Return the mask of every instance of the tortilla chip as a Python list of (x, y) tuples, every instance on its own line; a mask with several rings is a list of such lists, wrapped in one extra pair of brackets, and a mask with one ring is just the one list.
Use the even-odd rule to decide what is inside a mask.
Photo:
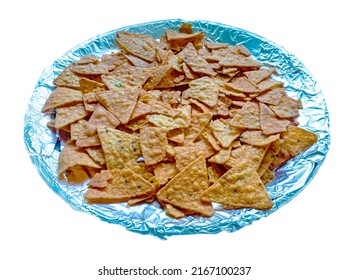
[(95, 125), (96, 126), (102, 126), (113, 127), (113, 128), (117, 127), (120, 123), (118, 119), (113, 116), (110, 112), (105, 109), (102, 105), (98, 104), (96, 107), (89, 120), (90, 123)]
[(116, 42), (121, 49), (126, 51), (126, 53), (129, 53), (146, 61), (151, 63), (152, 62), (156, 61), (157, 53), (155, 48), (154, 47), (152, 39), (148, 37), (144, 36), (138, 36), (138, 34), (130, 33), (127, 34), (125, 33), (122, 34), (122, 37), (120, 37), (120, 32), (117, 33), (118, 37), (116, 40)]
[(251, 129), (259, 129), (261, 128), (260, 121), (260, 110), (259, 105), (255, 102), (247, 102), (238, 112), (234, 117), (230, 123), (231, 126), (242, 128)]
[(161, 202), (168, 203), (180, 208), (189, 210), (202, 215), (209, 217), (215, 213), (211, 203), (207, 202), (202, 202), (200, 198), (200, 194), (207, 189), (209, 184), (208, 179), (207, 169), (204, 157), (200, 157), (193, 161), (184, 169), (179, 173), (157, 193), (157, 197)]
[(285, 89), (282, 87), (278, 87), (280, 88), (273, 89), (263, 94), (256, 97), (256, 99), (260, 102), (262, 102), (271, 105), (278, 105), (280, 101), (280, 100), (286, 93)]
[(108, 73), (108, 69), (104, 66), (102, 62), (98, 60), (94, 61), (96, 62), (86, 63), (88, 64), (72, 63), (71, 66), (71, 71), (77, 74), (86, 75), (99, 75), (106, 74)]
[(188, 43), (184, 49), (178, 54), (179, 61), (183, 61), (184, 62), (191, 68), (193, 72), (210, 76), (213, 76), (218, 75), (217, 74), (210, 65), (204, 58), (199, 55), (196, 49), (193, 45), (192, 43)]
[(285, 95), (280, 98), (279, 104), (275, 105), (270, 105), (270, 107), (279, 118), (291, 118), (299, 116), (298, 105), (298, 104), (297, 100)]
[(128, 123), (135, 107), (138, 98), (139, 92), (139, 87), (133, 87), (123, 86), (118, 89), (119, 90), (99, 91), (95, 94), (99, 102), (111, 113), (123, 124)]
[(132, 160), (137, 160), (141, 156), (141, 152), (138, 137), (134, 135), (115, 129), (107, 127), (98, 127), (98, 133), (102, 147), (105, 157), (107, 168), (110, 170), (117, 168), (122, 169), (125, 163)]
[(272, 74), (276, 72), (277, 71), (273, 68), (265, 68), (267, 69), (262, 69), (251, 71), (244, 72), (244, 74), (249, 80), (255, 84), (257, 84), (266, 79), (270, 78)]
[(77, 104), (75, 105), (68, 106), (66, 107), (62, 107), (56, 108), (56, 112), (55, 127), (57, 129), (62, 128), (81, 119), (85, 118), (88, 114), (83, 104)]
[(139, 137), (142, 154), (144, 158), (145, 164), (150, 165), (160, 162), (165, 158), (166, 152), (166, 147), (168, 143), (167, 137), (166, 136), (167, 132), (166, 128), (156, 127), (141, 128)]
[(260, 119), (261, 129), (263, 133), (267, 135), (274, 134), (286, 131), (287, 126), (290, 124), (290, 120), (278, 119), (272, 110), (266, 105), (262, 103), (260, 103)]
[(112, 203), (125, 202), (133, 198), (137, 197), (156, 193), (157, 189), (154, 185), (129, 169), (126, 168), (121, 170), (117, 169), (110, 170), (111, 176), (112, 174), (112, 179), (108, 181), (104, 188), (88, 188), (88, 189), (84, 196), (85, 200), (89, 203), (107, 204)]
[(156, 126), (166, 128), (168, 131), (174, 129), (180, 128), (184, 128), (189, 126), (191, 122), (191, 106), (187, 105), (181, 108), (181, 113), (175, 117), (172, 117), (161, 115), (156, 114), (152, 115), (148, 115), (147, 118), (148, 121)]
[(170, 162), (160, 162), (162, 163), (155, 164), (154, 167), (154, 172), (155, 176), (158, 180), (161, 185), (164, 185), (176, 175), (179, 171), (176, 167), (174, 163)]
[(210, 163), (209, 167), (207, 168), (208, 172), (209, 183), (212, 184), (213, 184), (219, 180), (219, 179), (226, 171), (222, 166), (218, 164)]
[(185, 90), (182, 94), (195, 99), (211, 107), (215, 106), (217, 104), (218, 100), (218, 96), (219, 92), (218, 87), (214, 80), (207, 76), (194, 80), (189, 83), (189, 89)]
[(200, 135), (205, 128), (209, 123), (212, 118), (212, 114), (210, 113), (199, 113), (201, 114), (196, 114), (192, 120), (191, 119), (191, 123), (189, 127), (185, 128), (184, 132), (185, 136), (185, 140), (188, 141), (194, 142)]
[(181, 171), (189, 164), (200, 156), (204, 156), (204, 153), (196, 148), (196, 145), (193, 143), (188, 143), (187, 145), (183, 146), (178, 146), (174, 147), (175, 153), (175, 160), (176, 168), (180, 171)]
[(184, 217), (185, 217), (185, 215), (184, 211), (180, 210), (179, 208), (174, 206), (170, 204), (165, 204), (163, 208), (164, 208), (165, 212), (167, 215), (176, 219), (180, 219)]
[(219, 60), (219, 64), (220, 64), (225, 67), (231, 67), (250, 68), (258, 68), (262, 66), (263, 65), (259, 62), (249, 57), (242, 55), (230, 52), (230, 53)]
[(75, 104), (82, 103), (82, 95), (81, 91), (70, 88), (62, 87), (57, 87), (50, 95), (46, 101), (41, 111), (43, 113), (55, 108), (60, 107), (75, 105)]
[(210, 123), (210, 125), (213, 133), (215, 137), (219, 142), (223, 148), (229, 148), (232, 144), (232, 142), (238, 138), (241, 134), (243, 131), (243, 129), (236, 127), (231, 126), (227, 123), (222, 120), (218, 119), (217, 119)]
[(161, 81), (167, 73), (171, 70), (172, 66), (170, 65), (164, 65), (157, 67), (155, 71), (154, 71), (146, 82), (143, 87), (144, 90), (148, 91), (154, 89)]
[(271, 171), (272, 170), (281, 165), (290, 159), (296, 156), (309, 148), (315, 143), (317, 142), (318, 138), (316, 134), (299, 127), (290, 125), (287, 127), (287, 131), (282, 134), (283, 141), (280, 147), (280, 151), (274, 159), (270, 166)]
[(99, 88), (99, 89), (106, 90), (106, 87), (104, 83), (96, 82), (98, 81), (93, 80), (83, 77), (81, 77), (79, 81), (80, 85), (80, 89), (83, 94), (87, 94), (88, 93)]
[(68, 68), (63, 69), (63, 71), (54, 79), (53, 84), (58, 87), (67, 87), (80, 90), (80, 84), (79, 82), (80, 78), (77, 74), (72, 71), (71, 70), (71, 66), (66, 67)]
[(231, 87), (233, 91), (234, 90), (238, 92), (247, 93), (259, 93), (260, 91), (258, 87), (251, 81), (248, 79), (244, 77), (239, 77), (235, 78), (230, 82), (227, 84), (230, 89)]
[(279, 139), (280, 135), (278, 134), (274, 134), (269, 136), (264, 134), (263, 133), (262, 131), (258, 130), (254, 130), (250, 131), (244, 131), (240, 137), (240, 141), (247, 144), (254, 146), (266, 146)]
[(273, 89), (278, 88), (283, 86), (283, 82), (279, 81), (271, 80), (264, 80), (257, 84), (257, 85), (260, 90), (260, 92), (265, 92)]
[(257, 171), (260, 176), (264, 176), (263, 175), (269, 167), (274, 159), (278, 154), (280, 150), (280, 146), (282, 142), (282, 139), (279, 139), (275, 141), (271, 143), (271, 144), (267, 150), (263, 159)]
[(181, 110), (173, 108), (171, 106), (164, 103), (163, 102), (151, 99), (150, 101), (149, 99), (148, 105), (151, 107), (150, 112), (155, 114), (159, 114), (166, 115), (172, 117), (174, 117), (180, 114), (181, 112)]
[(69, 170), (70, 170), (74, 167), (78, 166), (83, 167), (87, 167), (96, 169), (100, 169), (102, 167), (94, 161), (88, 154), (71, 143), (67, 143), (63, 148), (60, 154), (59, 153), (58, 164), (58, 177), (60, 180), (64, 180), (65, 173)]
[(245, 144), (239, 148), (233, 149), (231, 153), (231, 156), (229, 160), (223, 164), (225, 167), (230, 168), (238, 162), (238, 161), (243, 160), (249, 160), (249, 164), (256, 170), (258, 170), (265, 155), (269, 146), (259, 147), (258, 147)]
[(104, 153), (101, 147), (102, 146), (97, 146), (99, 147), (89, 147), (85, 148), (86, 151), (93, 160), (98, 163), (102, 166), (106, 164)]
[(271, 182), (272, 182), (275, 177), (275, 175), (270, 169), (266, 169), (266, 170), (261, 177), (261, 179), (264, 185), (266, 185)]
[(222, 148), (221, 150), (208, 160), (208, 161), (213, 163), (222, 164), (228, 161), (230, 157), (232, 146), (228, 147), (230, 148)]
[(166, 30), (166, 37), (168, 44), (168, 49), (175, 51), (180, 51), (184, 49), (187, 44), (193, 44), (193, 45), (196, 49), (200, 49), (203, 47), (204, 33), (200, 32), (192, 34), (188, 34), (174, 31), (175, 30)]
[(181, 144), (183, 144), (185, 140), (184, 128), (178, 128), (176, 129), (175, 129), (168, 131), (167, 136), (168, 140)]
[(224, 174), (220, 179), (201, 194), (200, 197), (204, 202), (216, 202), (228, 207), (239, 208), (253, 208), (263, 210), (268, 210), (273, 207), (273, 203), (268, 194), (260, 178), (255, 169), (254, 169), (248, 164), (248, 160), (241, 160)]

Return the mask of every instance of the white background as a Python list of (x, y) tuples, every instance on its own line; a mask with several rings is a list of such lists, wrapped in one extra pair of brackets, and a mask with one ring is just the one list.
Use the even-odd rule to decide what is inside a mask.
[[(149, 267), (189, 269), (193, 266), (252, 266), (249, 277), (225, 278), (221, 276), (210, 277), (205, 279), (347, 279), (347, 212), (348, 203), (347, 138), (348, 86), (347, 33), (345, 28), (348, 24), (344, 1), (333, 0), (329, 1), (180, 1), (103, 1), (21, 1), (11, 0), (0, 3), (1, 52), (0, 69), (1, 73), (0, 92), (1, 103), (0, 118), (1, 140), (0, 207), (0, 279), (104, 279), (96, 271), (103, 266), (128, 268)], [(316, 176), (307, 188), (288, 204), (272, 214), (234, 233), (222, 233), (215, 235), (174, 236), (165, 241), (152, 237), (129, 232), (120, 226), (103, 222), (87, 214), (75, 211), (52, 191), (39, 176), (26, 151), (23, 138), (24, 116), (31, 95), (37, 81), (43, 70), (72, 47), (98, 34), (128, 25), (145, 22), (172, 18), (201, 19), (229, 24), (258, 34), (275, 42), (297, 56), (307, 67), (317, 80), (326, 97), (331, 119), (331, 146), (326, 160)], [(156, 277), (160, 279), (195, 279), (187, 275), (186, 277)], [(109, 276), (108, 279), (132, 279), (132, 277)]]

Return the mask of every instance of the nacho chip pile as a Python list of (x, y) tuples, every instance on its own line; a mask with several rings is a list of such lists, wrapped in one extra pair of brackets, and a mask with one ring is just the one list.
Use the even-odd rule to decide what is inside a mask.
[(276, 70), (263, 65), (252, 57), (250, 52), (242, 45), (235, 46), (206, 40), (203, 32), (193, 32), (191, 25), (186, 23), (177, 30), (167, 30), (158, 41), (150, 35), (118, 31), (115, 43), (121, 51), (104, 54), (100, 59), (93, 55), (85, 55), (65, 68), (54, 81), (55, 88), (42, 108), (42, 112), (53, 116), (48, 126), (58, 134), (69, 135), (58, 160), (58, 175), (60, 180), (76, 185), (88, 180), (88, 188), (83, 197), (89, 203), (112, 203), (127, 202), (129, 206), (158, 201), (168, 215), (175, 218), (181, 218), (187, 215), (196, 215), (209, 217), (214, 215), (214, 203), (220, 204), (226, 209), (252, 208), (266, 211), (274, 206), (264, 186), (275, 178), (273, 170), (310, 147), (318, 139), (315, 134), (297, 126), (296, 118), (302, 108), (301, 101), (288, 96), (282, 83), (275, 79)]

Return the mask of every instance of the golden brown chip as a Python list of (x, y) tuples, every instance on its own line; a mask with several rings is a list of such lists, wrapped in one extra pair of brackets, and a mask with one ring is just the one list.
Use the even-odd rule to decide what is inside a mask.
[(107, 127), (98, 127), (98, 133), (102, 147), (105, 157), (107, 168), (110, 170), (117, 168), (122, 169), (125, 163), (132, 160), (137, 160), (141, 156), (141, 152), (138, 137), (134, 135), (115, 129)]
[(121, 32), (118, 32), (118, 37), (116, 41), (119, 47), (127, 52), (148, 62), (152, 62), (156, 61), (156, 55), (157, 53), (152, 39), (148, 36), (138, 36), (138, 34)]
[(83, 104), (78, 104), (69, 106), (65, 107), (62, 107), (56, 108), (55, 128), (58, 129), (62, 128), (81, 119), (85, 118), (88, 114)]
[(183, 61), (184, 62), (191, 68), (193, 72), (210, 76), (213, 76), (218, 75), (217, 74), (210, 65), (204, 58), (199, 55), (196, 49), (193, 45), (192, 43), (188, 43), (184, 49), (178, 54), (179, 61)]
[(44, 113), (54, 108), (67, 106), (74, 105), (78, 103), (82, 103), (82, 95), (81, 91), (70, 88), (62, 87), (57, 87), (50, 95), (46, 101), (41, 111), (42, 112)]
[(96, 92), (96, 96), (99, 102), (111, 113), (123, 124), (128, 123), (135, 107), (139, 94), (139, 87), (131, 87), (121, 86), (118, 90), (100, 91)]
[(251, 68), (258, 68), (262, 66), (263, 65), (259, 62), (249, 57), (242, 55), (230, 52), (230, 53), (219, 60), (219, 64), (221, 64), (223, 66), (232, 67)]
[(263, 175), (269, 167), (272, 162), (274, 159), (278, 154), (280, 150), (280, 146), (283, 140), (281, 139), (275, 140), (277, 141), (272, 142), (267, 151), (257, 171), (260, 176), (264, 176)]
[(212, 114), (210, 113), (198, 113), (200, 114), (195, 114), (191, 121), (191, 123), (189, 127), (185, 128), (184, 132), (185, 138), (186, 141), (190, 141), (194, 142), (200, 135), (205, 128), (209, 123), (212, 118)]
[(266, 146), (279, 139), (280, 134), (267, 135), (263, 134), (263, 132), (259, 130), (250, 130), (243, 132), (241, 136), (240, 137), (240, 141), (247, 144), (254, 146)]
[(104, 153), (100, 145), (96, 147), (89, 147), (85, 148), (86, 151), (93, 160), (103, 166), (104, 165), (106, 164)]
[(175, 153), (175, 160), (176, 166), (179, 171), (181, 171), (189, 164), (200, 156), (204, 156), (204, 152), (200, 150), (197, 149), (196, 144), (192, 143), (189, 143), (184, 146), (178, 146), (174, 147)]
[(161, 81), (164, 77), (172, 68), (172, 66), (170, 65), (163, 65), (158, 67), (154, 70), (149, 78), (146, 82), (143, 87), (144, 90), (148, 91), (154, 89)]
[(263, 133), (267, 135), (274, 134), (286, 131), (287, 126), (291, 123), (289, 120), (282, 119), (278, 119), (272, 110), (266, 105), (262, 103), (260, 103), (260, 119), (261, 129)]
[(168, 203), (180, 208), (189, 210), (202, 215), (209, 217), (214, 214), (214, 209), (210, 202), (202, 202), (200, 198), (200, 194), (209, 187), (207, 169), (204, 157), (199, 157), (188, 165), (161, 189), (157, 192), (157, 197), (161, 202)]
[(154, 166), (154, 172), (155, 176), (158, 180), (161, 185), (164, 185), (176, 175), (179, 171), (173, 162), (162, 162), (155, 165)]
[(185, 217), (185, 215), (184, 211), (183, 211), (177, 207), (174, 206), (170, 204), (165, 204), (163, 208), (164, 208), (166, 214), (171, 217), (178, 219)]
[(257, 85), (260, 90), (260, 92), (265, 92), (273, 89), (278, 88), (283, 86), (283, 82), (279, 81), (271, 80), (264, 80), (257, 84)]
[(204, 32), (198, 32), (193, 34), (189, 34), (173, 31), (175, 30), (166, 30), (166, 39), (168, 43), (168, 49), (175, 51), (180, 51), (185, 48), (186, 45), (187, 47), (187, 44), (193, 44), (193, 46), (197, 49), (201, 49), (203, 45), (204, 36)]
[(247, 160), (241, 160), (228, 170), (220, 179), (201, 194), (200, 197), (203, 201), (219, 203), (228, 207), (239, 208), (253, 208), (263, 210), (269, 210), (274, 205), (268, 194), (256, 170), (251, 167)]
[(217, 85), (212, 78), (206, 76), (201, 78), (194, 80), (189, 83), (189, 89), (185, 90), (183, 93), (183, 95), (196, 99), (201, 102), (211, 107), (215, 106), (217, 104), (219, 91)]
[(74, 167), (78, 166), (83, 167), (87, 167), (96, 169), (100, 169), (102, 167), (94, 161), (88, 154), (71, 143), (68, 143), (68, 144), (64, 146), (60, 154), (59, 153), (58, 164), (58, 177), (60, 180), (64, 180), (65, 173), (69, 170), (70, 170)]
[(242, 145), (238, 148), (232, 150), (230, 159), (226, 162), (223, 164), (228, 168), (230, 168), (238, 162), (238, 161), (243, 160), (249, 160), (249, 164), (256, 170), (258, 170), (269, 146), (259, 147), (249, 145), (245, 144), (246, 145)]
[(218, 119), (211, 122), (210, 126), (213, 133), (216, 139), (218, 140), (222, 147), (227, 148), (231, 146), (233, 141), (237, 139), (241, 134), (243, 131), (243, 129), (236, 127), (230, 126), (229, 123), (224, 122), (223, 120)]
[(272, 182), (275, 177), (274, 173), (269, 169), (266, 169), (266, 170), (261, 177), (261, 179), (264, 185), (268, 184), (268, 183)]
[(222, 166), (218, 164), (210, 163), (209, 167), (207, 168), (208, 172), (209, 183), (213, 184), (218, 181), (218, 180), (226, 171), (223, 166)]
[(228, 147), (230, 148), (222, 148), (221, 150), (208, 160), (208, 161), (213, 163), (222, 164), (228, 161), (230, 157), (232, 146)]
[(255, 102), (247, 102), (238, 112), (234, 117), (230, 123), (231, 126), (242, 128), (251, 129), (259, 129), (261, 128), (260, 121), (260, 112), (259, 105)]
[(168, 131), (167, 136), (168, 140), (181, 144), (183, 144), (185, 140), (184, 128), (178, 128), (176, 129), (175, 129)]
[(159, 127), (147, 127), (141, 129), (139, 137), (141, 150), (144, 160), (147, 165), (151, 165), (160, 162), (165, 158), (166, 152), (166, 147), (168, 143), (167, 136), (166, 138), (167, 131), (165, 128)]
[(106, 87), (104, 83), (101, 83), (94, 80), (88, 79), (84, 77), (81, 77), (79, 81), (80, 85), (80, 89), (83, 94), (86, 94), (94, 90), (99, 88), (105, 90), (106, 90)]
[(68, 68), (63, 69), (63, 71), (54, 79), (53, 84), (58, 87), (67, 87), (75, 89), (80, 89), (80, 84), (79, 82), (80, 78), (77, 74), (72, 71), (70, 66), (66, 67)]
[(280, 100), (286, 93), (285, 89), (282, 87), (278, 87), (280, 88), (273, 89), (256, 97), (256, 99), (260, 102), (262, 102), (271, 105), (278, 105), (280, 101)]
[(108, 181), (104, 188), (88, 188), (87, 192), (84, 195), (85, 200), (89, 203), (107, 204), (112, 203), (125, 202), (131, 199), (136, 197), (155, 194), (157, 190), (156, 186), (151, 183), (132, 171), (126, 168), (121, 170), (117, 169), (110, 170), (111, 176), (112, 174), (112, 179)]
[(96, 107), (89, 120), (90, 123), (96, 126), (102, 126), (113, 127), (113, 128), (117, 127), (120, 123), (118, 119), (113, 116), (110, 112), (105, 109), (102, 105), (98, 104)]
[(184, 128), (189, 126), (191, 122), (191, 106), (187, 105), (181, 108), (181, 113), (178, 115), (174, 117), (167, 116), (163, 115), (153, 114), (155, 115), (148, 115), (147, 118), (148, 121), (156, 126), (166, 128), (168, 131), (174, 129), (180, 128)]
[(316, 134), (299, 127), (289, 125), (286, 132), (283, 133), (282, 137), (284, 141), (282, 143), (280, 147), (280, 151), (274, 159), (270, 166), (271, 170), (281, 165), (285, 162), (311, 147), (313, 144), (317, 142), (318, 138)]
[(244, 72), (244, 75), (251, 81), (255, 84), (257, 84), (264, 80), (269, 78), (276, 70), (273, 68), (265, 68), (267, 69), (262, 69), (251, 71)]
[(270, 105), (270, 107), (279, 118), (288, 118), (297, 117), (299, 114), (298, 108), (298, 104), (297, 100), (285, 95), (281, 97), (279, 103), (276, 105)]
[(234, 78), (234, 79), (226, 85), (229, 85), (227, 86), (238, 92), (247, 93), (259, 93), (260, 91), (258, 87), (253, 82), (248, 79), (244, 77), (243, 77)]
[(112, 175), (109, 170), (101, 170), (100, 173), (95, 174), (88, 183), (89, 188), (90, 187), (97, 188), (104, 188), (109, 183), (106, 181), (110, 181), (112, 179)]
[(103, 65), (103, 63), (98, 60), (96, 60), (96, 61), (84, 64), (76, 63), (72, 63), (71, 66), (71, 71), (77, 74), (88, 75), (99, 75), (106, 74), (108, 73), (108, 69)]

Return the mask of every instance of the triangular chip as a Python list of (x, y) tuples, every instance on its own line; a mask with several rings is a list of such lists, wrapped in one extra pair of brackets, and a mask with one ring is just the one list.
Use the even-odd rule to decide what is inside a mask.
[(80, 149), (71, 143), (68, 143), (68, 144), (64, 146), (60, 154), (59, 153), (58, 164), (58, 177), (60, 180), (64, 180), (65, 173), (69, 171), (72, 168), (77, 166), (82, 167), (86, 167), (90, 168), (99, 169), (102, 167), (94, 161), (84, 150)]
[[(156, 61), (156, 57), (157, 53), (155, 48), (154, 47), (153, 43), (154, 39), (152, 37), (152, 39), (148, 36), (138, 36), (138, 34), (130, 33), (126, 34), (125, 32), (122, 36), (117, 38), (116, 41), (120, 48), (125, 51), (144, 60), (149, 62), (153, 62)], [(120, 34), (122, 33), (118, 33), (118, 37)]]
[(259, 93), (260, 91), (258, 87), (251, 81), (248, 79), (244, 77), (236, 77), (238, 78), (234, 78), (231, 82), (228, 83), (228, 87), (238, 92), (247, 93)]
[(138, 98), (139, 92), (139, 87), (120, 86), (118, 90), (100, 91), (96, 92), (96, 96), (100, 103), (110, 112), (123, 124), (128, 123), (135, 107)]
[(56, 112), (55, 127), (57, 129), (65, 127), (67, 125), (75, 122), (86, 117), (88, 114), (83, 104), (77, 104), (72, 106), (62, 107), (56, 108)]
[(63, 87), (57, 87), (50, 95), (46, 101), (41, 111), (43, 113), (48, 111), (54, 108), (68, 106), (83, 102), (82, 98), (82, 94), (81, 91), (75, 89)]
[(278, 105), (280, 101), (281, 98), (286, 94), (286, 90), (282, 87), (278, 87), (280, 88), (273, 89), (263, 94), (256, 97), (256, 99), (260, 102), (262, 102), (271, 105)]
[(144, 158), (145, 164), (150, 165), (160, 162), (165, 158), (166, 154), (166, 147), (168, 143), (167, 136), (166, 138), (167, 131), (165, 128), (159, 127), (147, 127), (141, 129), (139, 137), (142, 154)]
[(218, 75), (217, 74), (210, 65), (204, 58), (199, 55), (196, 49), (193, 45), (192, 43), (188, 43), (184, 49), (178, 54), (179, 60), (183, 61), (184, 62), (191, 68), (193, 72), (210, 76), (213, 76)]
[(264, 176), (263, 175), (268, 169), (270, 165), (274, 159), (278, 154), (280, 150), (280, 146), (283, 140), (282, 139), (278, 139), (272, 143), (271, 144), (267, 150), (267, 151), (257, 171), (260, 176)]
[(222, 120), (218, 119), (213, 121), (210, 125), (213, 133), (215, 137), (220, 143), (222, 147), (227, 148), (231, 146), (233, 141), (237, 139), (241, 134), (243, 131), (243, 129), (229, 125), (229, 123), (226, 123)]
[(166, 30), (166, 38), (168, 42), (168, 49), (175, 51), (180, 51), (185, 48), (185, 46), (189, 43), (193, 44), (196, 49), (201, 49), (203, 45), (204, 36), (204, 32), (198, 32), (193, 34), (189, 34), (173, 31), (175, 30)]
[(94, 80), (88, 79), (84, 77), (81, 77), (79, 81), (80, 85), (80, 89), (83, 94), (86, 94), (98, 88), (105, 90), (106, 88), (105, 84), (103, 83), (98, 82)]
[(122, 169), (125, 163), (132, 160), (136, 160), (140, 157), (141, 153), (138, 137), (134, 135), (115, 129), (107, 127), (98, 127), (98, 133), (102, 147), (105, 157), (107, 168), (110, 170), (116, 168)]
[(271, 171), (272, 170), (277, 167), (306, 150), (318, 141), (318, 137), (316, 134), (299, 127), (290, 125), (287, 127), (287, 131), (282, 134), (283, 141), (280, 147), (280, 151), (274, 159), (270, 166)]
[(210, 113), (198, 113), (200, 114), (195, 114), (191, 121), (191, 123), (189, 127), (184, 129), (185, 139), (186, 141), (190, 141), (194, 142), (199, 136), (205, 128), (209, 123), (212, 118), (212, 114)]
[(274, 134), (286, 131), (287, 126), (291, 123), (289, 122), (291, 121), (282, 119), (277, 118), (273, 111), (266, 105), (262, 103), (260, 103), (260, 122), (263, 133), (267, 135)]
[(254, 169), (248, 164), (248, 160), (240, 160), (237, 164), (232, 167), (215, 183), (200, 195), (200, 198), (204, 201), (218, 203), (228, 207), (239, 208), (253, 208), (263, 210), (269, 210), (274, 205), (268, 194), (260, 178), (255, 169)]
[(260, 111), (258, 103), (254, 102), (250, 102), (248, 101), (239, 111), (234, 117), (230, 123), (231, 126), (240, 127), (238, 128), (256, 129), (260, 129)]
[(246, 145), (242, 145), (238, 148), (232, 150), (230, 159), (226, 162), (224, 164), (227, 168), (231, 168), (234, 165), (240, 160), (244, 160), (248, 159), (249, 160), (249, 164), (256, 170), (260, 167), (262, 161), (266, 153), (269, 146), (259, 147), (249, 145), (245, 144)]
[(96, 107), (89, 120), (90, 123), (95, 125), (96, 126), (102, 126), (113, 127), (113, 128), (117, 127), (120, 123), (118, 119), (113, 116), (110, 112), (105, 109), (102, 105), (98, 104)]
[(259, 62), (249, 57), (243, 55), (237, 54), (230, 52), (230, 53), (222, 58), (219, 62), (222, 66), (234, 67), (249, 68), (258, 68), (262, 66), (263, 65)]
[(161, 81), (166, 74), (171, 70), (172, 66), (170, 65), (164, 65), (157, 67), (152, 73), (148, 80), (146, 82), (143, 87), (144, 90), (148, 91), (154, 89)]
[(72, 71), (70, 66), (68, 66), (54, 79), (53, 84), (58, 87), (67, 87), (76, 89), (80, 89), (80, 84), (79, 82), (80, 78), (77, 74)]
[(178, 115), (174, 117), (156, 114), (147, 116), (147, 120), (154, 125), (159, 127), (163, 127), (169, 130), (180, 128), (184, 128), (189, 126), (191, 122), (191, 105), (187, 105), (180, 108), (182, 112)]
[(273, 68), (265, 68), (267, 69), (262, 69), (251, 71), (244, 72), (244, 75), (251, 81), (255, 84), (257, 84), (264, 80), (268, 78), (274, 73), (275, 73), (275, 69)]
[(299, 114), (298, 105), (298, 101), (295, 99), (285, 95), (283, 96), (282, 96), (278, 104), (273, 106), (272, 104), (270, 107), (279, 118), (288, 118), (297, 117)]
[(72, 63), (71, 67), (71, 71), (72, 71), (77, 74), (88, 75), (99, 75), (106, 74), (108, 73), (108, 69), (103, 65), (103, 63), (98, 60), (94, 61), (96, 62), (93, 62), (85, 64), (76, 63)]
[(211, 107), (215, 106), (217, 104), (219, 91), (218, 87), (214, 80), (206, 76), (201, 78), (194, 80), (189, 83), (189, 89), (185, 90), (182, 94), (195, 99)]
[(89, 203), (99, 203), (97, 204), (125, 202), (132, 198), (153, 194), (157, 191), (157, 187), (151, 183), (129, 169), (125, 168), (121, 170), (117, 169), (110, 170), (111, 175), (112, 179), (108, 180), (106, 186), (103, 188), (89, 188), (84, 196), (85, 200)]
[(278, 140), (280, 135), (279, 134), (267, 135), (263, 134), (263, 132), (259, 130), (250, 130), (243, 132), (241, 136), (240, 137), (240, 141), (247, 144), (254, 146), (266, 146), (275, 141)]
[(188, 165), (161, 189), (157, 192), (157, 198), (162, 202), (168, 203), (180, 208), (189, 210), (209, 217), (214, 214), (214, 210), (210, 202), (202, 202), (200, 198), (200, 194), (209, 187), (207, 169), (204, 157), (199, 157)]

